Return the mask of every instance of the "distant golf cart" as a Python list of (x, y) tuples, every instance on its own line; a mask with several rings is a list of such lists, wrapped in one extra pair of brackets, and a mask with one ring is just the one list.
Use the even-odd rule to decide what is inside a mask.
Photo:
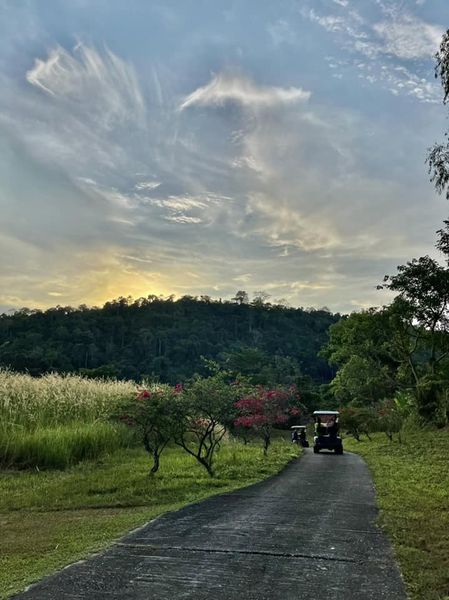
[(302, 425), (297, 426), (291, 426), (292, 433), (291, 435), (293, 443), (297, 443), (304, 447), (309, 447), (309, 443), (307, 439), (306, 432), (306, 426)]
[(313, 415), (315, 422), (315, 430), (313, 452), (318, 453), (323, 449), (333, 451), (337, 454), (343, 454), (343, 446), (341, 437), (338, 435), (339, 427), (338, 421), (339, 419), (339, 411), (315, 411)]

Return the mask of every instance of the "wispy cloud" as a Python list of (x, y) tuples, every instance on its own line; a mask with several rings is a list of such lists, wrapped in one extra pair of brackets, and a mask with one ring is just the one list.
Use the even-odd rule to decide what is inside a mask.
[(204, 86), (197, 88), (182, 101), (179, 108), (183, 110), (192, 106), (222, 106), (229, 102), (235, 102), (243, 106), (260, 107), (270, 107), (287, 103), (306, 101), (310, 98), (310, 92), (296, 87), (281, 87), (260, 85), (243, 76), (236, 76), (223, 73), (214, 76), (210, 82)]
[(57, 99), (64, 101), (76, 111), (79, 103), (89, 103), (91, 112), (106, 128), (110, 128), (117, 122), (141, 119), (144, 113), (144, 102), (134, 69), (107, 48), (102, 55), (94, 48), (79, 42), (71, 53), (59, 45), (51, 51), (46, 59), (36, 59), (33, 68), (27, 72), (26, 77), (29, 83)]
[(442, 27), (429, 23), (410, 12), (401, 4), (376, 0), (380, 13), (380, 19), (370, 20), (364, 18), (344, 0), (333, 0), (341, 7), (338, 14), (320, 13), (313, 8), (302, 10), (302, 15), (336, 37), (347, 54), (346, 61), (327, 56), (328, 65), (333, 71), (333, 77), (343, 79), (346, 66), (356, 67), (359, 71), (359, 77), (372, 84), (379, 85), (390, 91), (394, 95), (407, 95), (416, 98), (419, 102), (430, 103), (436, 102), (439, 96), (437, 87), (431, 77), (423, 78), (422, 71), (418, 67), (418, 62), (429, 59), (436, 52), (443, 31)]
[(161, 184), (161, 182), (155, 181), (142, 181), (144, 182), (139, 182), (134, 186), (136, 191), (142, 192), (142, 191), (146, 192), (157, 189)]
[[(432, 9), (394, 0), (280, 0), (275, 11), (262, 1), (235, 2), (224, 18), (218, 3), (212, 3), (199, 15), (194, 32), (188, 25), (191, 8), (180, 1), (175, 11), (162, 0), (146, 3), (125, 14), (106, 2), (61, 3), (52, 14), (36, 0), (28, 0), (16, 10), (14, 2), (8, 3), (9, 35), (3, 36), (5, 19), (0, 19), (0, 171), (2, 304), (44, 306), (55, 303), (101, 302), (116, 295), (159, 293), (218, 294), (230, 298), (238, 288), (270, 290), (295, 304), (352, 308), (351, 299), (360, 306), (376, 297), (374, 284), (397, 264), (430, 246), (438, 217), (422, 167), (422, 154), (436, 128), (435, 108), (414, 103), (412, 129), (406, 109), (411, 103), (388, 97), (384, 92), (425, 102), (435, 101), (435, 86), (427, 53), (433, 38)], [(155, 26), (152, 36), (137, 36), (145, 16)], [(69, 47), (75, 33), (88, 42)], [(31, 24), (20, 41), (22, 22)], [(416, 45), (410, 45), (409, 36), (420, 38)], [(89, 10), (89, 33), (83, 30)]]
[(406, 59), (429, 58), (435, 53), (439, 45), (443, 31), (441, 27), (430, 24), (408, 13), (401, 13), (390, 20), (377, 23), (372, 27), (380, 39), (379, 51), (396, 56), (401, 59)]

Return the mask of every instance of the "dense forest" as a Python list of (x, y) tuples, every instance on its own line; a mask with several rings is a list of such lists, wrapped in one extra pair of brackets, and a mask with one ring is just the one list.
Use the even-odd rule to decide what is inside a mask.
[(51, 371), (81, 373), (87, 376), (110, 376), (138, 380), (144, 377), (171, 383), (183, 381), (204, 368), (204, 358), (215, 360), (231, 368), (236, 364), (236, 371), (252, 375), (257, 371), (260, 383), (287, 382), (305, 375), (317, 384), (326, 383), (335, 375), (335, 371), (317, 353), (326, 342), (329, 327), (341, 318), (325, 310), (301, 309), (269, 304), (260, 297), (250, 302), (245, 292), (241, 292), (231, 301), (216, 301), (204, 295), (200, 298), (185, 296), (179, 299), (150, 296), (141, 299), (121, 298), (108, 302), (101, 308), (76, 308), (58, 306), (44, 311), (23, 309), (9, 315), (0, 315), (0, 365), (35, 375)]

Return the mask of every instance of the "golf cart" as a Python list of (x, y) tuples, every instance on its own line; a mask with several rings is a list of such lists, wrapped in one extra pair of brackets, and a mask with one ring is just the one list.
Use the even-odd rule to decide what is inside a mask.
[(314, 411), (313, 415), (315, 422), (315, 430), (313, 452), (318, 453), (323, 449), (333, 451), (337, 454), (343, 454), (343, 446), (341, 437), (338, 435), (339, 427), (338, 421), (339, 417), (339, 411)]
[(309, 447), (309, 443), (306, 436), (306, 426), (302, 425), (291, 426), (292, 433), (291, 435), (292, 439), (292, 443), (297, 443), (304, 447)]

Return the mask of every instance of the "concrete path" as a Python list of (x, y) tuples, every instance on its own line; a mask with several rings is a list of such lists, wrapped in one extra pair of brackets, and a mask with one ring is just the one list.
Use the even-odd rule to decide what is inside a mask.
[(352, 453), (337, 456), (323, 452), (316, 456), (309, 449), (303, 457), (289, 465), (281, 474), (259, 484), (231, 493), (215, 497), (161, 517), (127, 536), (107, 551), (84, 562), (75, 564), (33, 586), (27, 592), (15, 597), (24, 600), (98, 600), (102, 599), (139, 600), (294, 600), (302, 599), (315, 600), (402, 600), (406, 598), (401, 578), (394, 561), (389, 543), (374, 523), (377, 513), (371, 477), (363, 460)]

